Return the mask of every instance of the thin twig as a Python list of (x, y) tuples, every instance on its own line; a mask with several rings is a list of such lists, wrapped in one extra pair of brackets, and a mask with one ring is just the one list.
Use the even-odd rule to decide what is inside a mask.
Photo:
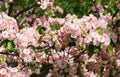
[(36, 50), (35, 54), (36, 53), (41, 52), (46, 50), (50, 50), (49, 49), (54, 47), (55, 43), (51, 46), (50, 47), (48, 43), (48, 45), (43, 47), (40, 49)]
[(112, 29), (115, 29), (119, 24), (120, 26), (120, 19), (117, 19), (115, 22), (115, 24)]
[(96, 4), (96, 0), (90, 0), (92, 1), (94, 6), (96, 10), (96, 12), (98, 15), (99, 18), (100, 16), (99, 11)]
[(31, 9), (36, 5), (36, 2), (30, 6), (25, 8), (21, 11), (17, 13), (14, 17), (15, 18), (19, 17), (18, 16)]
[(12, 12), (13, 8), (13, 3), (10, 3), (9, 9), (8, 12), (9, 17), (10, 16)]
[[(112, 23), (113, 25), (113, 21), (114, 17), (116, 17), (120, 10), (120, 9), (117, 8), (117, 5), (114, 13), (113, 12), (112, 19)], [(119, 0), (118, 4), (120, 4), (120, 0)]]
[(78, 55), (74, 56), (71, 57), (72, 59), (73, 57), (75, 62), (81, 55), (85, 54), (86, 49), (82, 50), (81, 53), (80, 51)]
[(25, 22), (28, 17), (29, 19), (29, 16), (33, 14), (35, 9), (34, 8), (32, 9), (29, 11), (28, 10), (28, 14), (19, 22), (19, 25), (21, 25)]
[(119, 9), (116, 9), (115, 13), (113, 13), (112, 18), (113, 21), (114, 17), (116, 17), (119, 12)]
[(16, 56), (20, 55), (17, 53), (12, 53), (4, 52), (0, 52), (0, 54), (7, 55)]

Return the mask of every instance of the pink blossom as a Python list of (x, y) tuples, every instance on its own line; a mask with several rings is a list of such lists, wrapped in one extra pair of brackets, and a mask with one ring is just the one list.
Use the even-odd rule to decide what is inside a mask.
[(40, 5), (42, 3), (39, 1), (37, 1), (37, 4)]
[(108, 25), (108, 22), (103, 19), (99, 19), (98, 22), (99, 27), (104, 28), (102, 29), (106, 29)]
[(29, 49), (24, 49), (23, 52), (24, 54), (29, 55), (31, 53)]
[(58, 6), (57, 5), (56, 9), (58, 12), (62, 14), (63, 13), (63, 9)]
[(90, 43), (92, 41), (92, 37), (89, 35), (87, 35), (84, 40), (86, 44), (87, 43)]
[(42, 23), (40, 19), (38, 18), (36, 18), (34, 22), (34, 26), (42, 25)]
[(0, 71), (0, 75), (6, 75), (7, 74), (7, 70), (5, 68), (1, 68)]
[(9, 71), (16, 73), (18, 72), (18, 69), (16, 68), (10, 68)]
[(120, 11), (120, 2), (117, 6), (117, 7)]
[(0, 9), (3, 5), (3, 2), (1, 0), (0, 3)]
[(103, 44), (104, 46), (108, 46), (110, 43), (110, 39), (108, 35), (107, 34), (103, 34), (102, 39), (105, 39)]
[(97, 75), (92, 72), (89, 72), (89, 75), (86, 77), (97, 77)]
[(116, 65), (118, 69), (120, 66), (120, 60), (118, 60), (120, 59), (116, 60)]
[[(111, 14), (103, 15), (104, 10), (101, 5), (97, 5), (98, 9), (101, 14), (100, 19), (95, 16), (91, 14), (88, 16), (83, 16), (83, 17), (79, 19), (76, 15), (72, 15), (68, 14), (65, 18), (53, 18), (45, 15), (40, 18), (36, 18), (36, 16), (30, 16), (30, 18), (28, 18), (28, 22), (31, 22), (34, 18), (35, 20), (33, 26), (34, 27), (25, 27), (22, 29), (18, 29), (17, 21), (13, 18), (4, 13), (0, 13), (0, 40), (3, 41), (6, 39), (14, 42), (15, 46), (14, 51), (7, 52), (7, 48), (9, 48), (9, 45), (5, 46), (5, 45), (0, 46), (0, 50), (1, 54), (0, 53), (1, 58), (1, 60), (3, 56), (5, 61), (0, 63), (0, 76), (5, 77), (11, 76), (18, 77), (29, 77), (31, 73), (34, 73), (34, 68), (27, 66), (27, 63), (32, 62), (36, 65), (38, 64), (38, 69), (46, 70), (41, 68), (43, 68), (43, 64), (51, 64), (52, 68), (48, 70), (47, 76), (62, 77), (66, 76), (65, 75), (64, 73), (68, 73), (67, 77), (77, 77), (78, 72), (80, 71), (83, 76), (84, 77), (99, 77), (100, 70), (101, 71), (103, 77), (108, 77), (111, 69), (113, 70), (114, 76), (118, 71), (119, 73), (120, 62), (118, 58), (119, 58), (119, 45), (116, 45), (114, 49), (113, 47), (114, 52), (112, 53), (107, 52), (108, 49), (106, 49), (109, 44), (111, 43), (110, 39), (114, 40), (114, 42), (116, 42), (118, 37), (114, 32), (111, 32), (108, 28), (108, 24), (109, 26), (111, 19)], [(55, 10), (55, 9), (52, 4), (53, 4), (53, 0), (41, 0), (41, 2), (37, 4), (42, 6), (39, 6), (44, 10), (48, 8)], [(95, 52), (91, 57), (89, 54), (89, 47), (91, 44), (93, 45), (102, 47), (100, 52), (99, 53)], [(46, 28), (45, 33), (44, 35), (38, 34), (40, 33), (36, 31), (37, 26), (42, 26)], [(61, 28), (58, 30), (52, 31), (50, 25), (52, 25), (52, 24), (56, 24)], [(9, 64), (5, 63), (7, 61), (14, 62), (14, 61), (18, 63), (19, 64), (15, 67), (11, 67)], [(56, 7), (56, 10), (62, 13), (62, 9), (60, 7)], [(15, 54), (19, 52), (18, 56), (14, 56), (10, 54)], [(70, 43), (75, 43), (75, 45), (73, 45), (69, 46)], [(112, 69), (113, 65), (113, 62), (115, 62), (114, 69)], [(82, 50), (86, 50), (85, 53), (82, 53)], [(97, 49), (92, 48), (94, 49), (92, 52), (96, 51)], [(79, 46), (80, 46), (84, 47), (80, 49)], [(5, 55), (6, 53), (11, 55)], [(38, 72), (41, 74), (42, 71)], [(101, 30), (99, 34), (99, 29)]]
[[(17, 32), (18, 32), (18, 28), (17, 23), (15, 19), (6, 15), (6, 14), (2, 12), (0, 15), (0, 20), (1, 18), (0, 25), (0, 29), (2, 32), (1, 36), (4, 38), (6, 38), (10, 40), (13, 40), (14, 39)], [(6, 20), (7, 20), (7, 21), (6, 22)]]
[(66, 23), (65, 22), (65, 27), (68, 33), (70, 33), (73, 38), (77, 38), (77, 36), (79, 36), (81, 32), (79, 26), (78, 26), (73, 23), (68, 23), (70, 22)]
[[(110, 13), (109, 13), (105, 15), (101, 15), (100, 19), (105, 20), (105, 22), (109, 23), (107, 24), (109, 25), (113, 24), (111, 23), (112, 19), (112, 17)], [(114, 18), (113, 21), (115, 20)]]
[(38, 32), (37, 33), (36, 28), (32, 27), (30, 28), (25, 28), (20, 31), (21, 32), (16, 35), (16, 40), (15, 38), (14, 43), (23, 48), (28, 47), (26, 46), (32, 45), (37, 46), (38, 45), (38, 41), (40, 36)]
[(10, 0), (8, 1), (13, 2), (15, 0)]
[(67, 14), (66, 17), (66, 21), (67, 21), (71, 22), (73, 18), (70, 14)]
[(44, 10), (47, 9), (48, 4), (49, 3), (45, 2), (47, 0), (44, 1), (42, 2), (40, 8)]
[(50, 24), (48, 21), (45, 21), (43, 24), (44, 27), (47, 28), (51, 25)]
[(54, 23), (59, 24), (61, 25), (65, 23), (65, 19), (57, 18), (53, 18), (49, 17), (48, 20), (50, 23)]
[(33, 59), (31, 55), (24, 55), (26, 56), (22, 57), (25, 63), (26, 62), (31, 62), (32, 60)]

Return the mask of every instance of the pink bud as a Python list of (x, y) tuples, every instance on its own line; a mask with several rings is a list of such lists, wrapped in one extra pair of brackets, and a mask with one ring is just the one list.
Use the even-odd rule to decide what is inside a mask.
[(37, 5), (40, 5), (41, 4), (39, 0), (37, 3)]
[(13, 2), (15, 0), (10, 0), (8, 1)]
[(120, 2), (117, 6), (117, 10), (118, 8), (120, 11)]

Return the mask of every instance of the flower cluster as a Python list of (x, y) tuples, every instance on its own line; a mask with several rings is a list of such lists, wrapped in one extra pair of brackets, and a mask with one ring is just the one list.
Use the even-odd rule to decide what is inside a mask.
[(52, 9), (48, 11), (52, 11), (51, 12), (53, 15), (54, 17), (54, 11), (58, 11), (61, 15), (63, 13), (63, 9), (61, 7), (57, 6), (55, 7), (53, 4), (54, 0), (39, 0), (41, 1), (38, 0), (37, 3), (40, 7), (42, 10), (50, 9)]
[(0, 21), (1, 19), (0, 24), (0, 28), (1, 34), (0, 35), (0, 39), (4, 39), (13, 40), (16, 36), (17, 31), (18, 33), (18, 28), (17, 23), (15, 19), (6, 15), (6, 14), (2, 12), (0, 15)]
[(18, 70), (21, 68), (17, 67), (13, 68), (11, 67), (7, 67), (6, 63), (0, 63), (0, 76), (3, 77), (13, 77), (11, 76), (18, 77), (29, 77), (28, 74), (29, 73), (31, 73), (31, 70), (25, 70), (24, 68), (24, 72)]
[[(101, 14), (99, 18), (91, 14), (88, 16), (84, 16), (81, 18), (79, 18), (75, 15), (67, 14), (65, 18), (53, 18), (45, 15), (40, 18), (36, 18), (32, 17), (35, 19), (34, 24), (32, 24), (32, 26), (23, 27), (22, 29), (19, 29), (16, 20), (2, 12), (1, 14), (0, 12), (0, 41), (1, 39), (0, 46), (0, 76), (5, 77), (12, 77), (13, 75), (16, 77), (28, 77), (33, 75), (33, 73), (37, 73), (40, 77), (48, 76), (59, 77), (101, 77), (99, 76), (105, 77), (109, 77), (109, 75), (119, 77), (120, 67), (119, 61), (120, 56), (118, 52), (120, 51), (119, 46), (117, 48), (113, 48), (113, 45), (111, 45), (111, 42), (116, 43), (118, 37), (117, 36), (112, 30), (111, 32), (111, 25), (110, 21), (112, 20), (112, 16), (109, 14), (105, 15)], [(42, 9), (46, 9), (51, 4), (52, 0), (43, 0), (42, 3), (37, 3), (42, 5), (40, 6)], [(56, 10), (62, 13), (62, 9), (56, 6)], [(38, 69), (40, 70), (35, 70)]]

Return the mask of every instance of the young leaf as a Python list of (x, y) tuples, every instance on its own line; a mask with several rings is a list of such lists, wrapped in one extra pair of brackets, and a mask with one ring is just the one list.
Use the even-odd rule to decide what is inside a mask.
[(84, 47), (79, 45), (77, 48), (79, 50), (83, 50), (84, 48)]
[(4, 47), (6, 48), (9, 41), (10, 40), (5, 39), (3, 42)]
[(87, 36), (87, 32), (84, 30), (82, 30), (83, 35), (86, 36)]
[(66, 68), (69, 69), (70, 67), (69, 63), (68, 65), (67, 63)]
[(96, 52), (100, 52), (101, 50), (101, 46), (94, 46), (94, 50), (96, 50)]
[(97, 29), (97, 33), (101, 35), (102, 35), (104, 31), (102, 30), (104, 29), (101, 28)]
[(88, 49), (89, 51), (88, 50), (88, 55), (91, 57), (94, 53), (94, 46), (92, 45), (90, 45)]
[(4, 61), (4, 57), (2, 56), (0, 56), (0, 62), (3, 62)]
[(59, 25), (55, 24), (51, 25), (50, 27), (52, 31), (59, 30), (60, 29)]
[(42, 26), (38, 26), (37, 29), (37, 30), (39, 33), (40, 34), (44, 34), (46, 29), (46, 28)]
[(109, 45), (107, 48), (107, 49), (109, 52), (113, 52), (113, 48), (112, 45)]
[(13, 42), (8, 42), (7, 44), (7, 48), (9, 51), (13, 51), (15, 46)]

